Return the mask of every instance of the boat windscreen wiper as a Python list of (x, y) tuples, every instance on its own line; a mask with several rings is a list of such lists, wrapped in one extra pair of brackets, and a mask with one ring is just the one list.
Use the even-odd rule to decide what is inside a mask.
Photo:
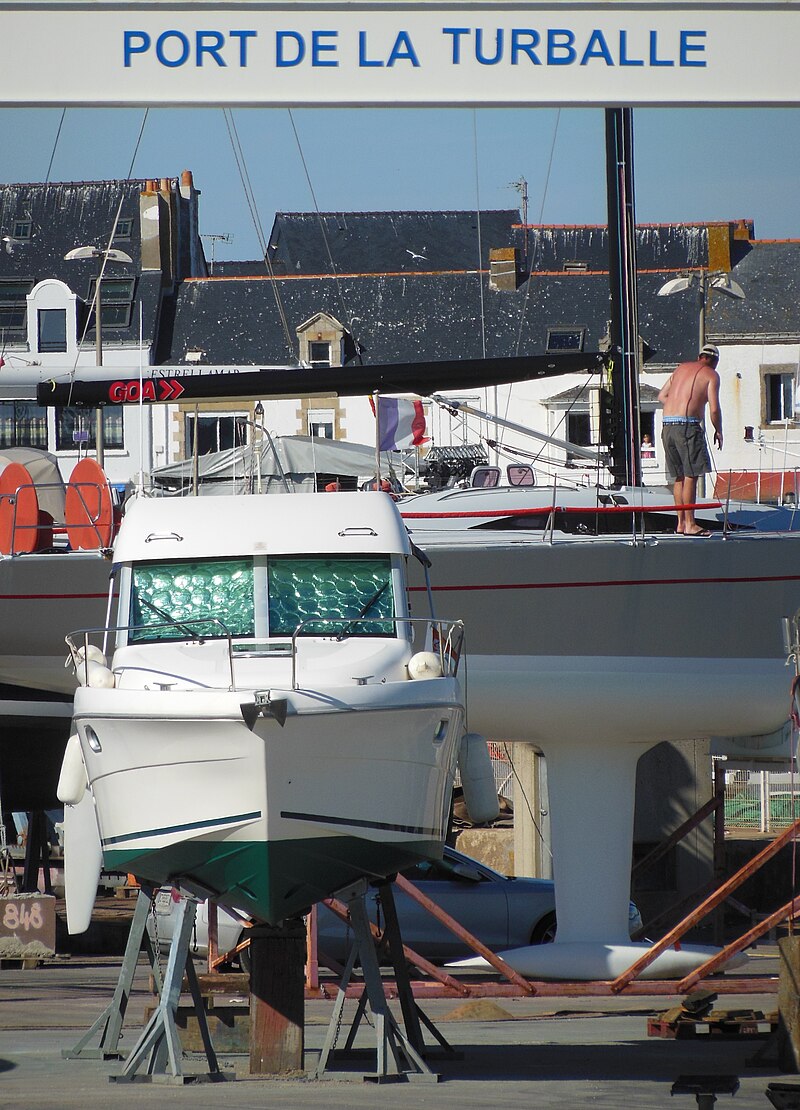
[(366, 616), (366, 615), (372, 607), (380, 598), (389, 585), (389, 580), (387, 579), (362, 607), (356, 617), (351, 619), (340, 633), (336, 636), (336, 641), (340, 642), (350, 634), (360, 619)]
[(200, 635), (191, 627), (176, 620), (171, 615), (142, 596), (136, 597), (140, 605), (143, 605), (164, 619), (164, 621), (193, 639), (201, 639)]

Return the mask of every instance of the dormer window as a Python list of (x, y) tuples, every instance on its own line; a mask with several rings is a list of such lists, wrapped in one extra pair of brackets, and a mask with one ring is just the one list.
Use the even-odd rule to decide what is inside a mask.
[(26, 326), (26, 314), (27, 310), (26, 301), (27, 296), (33, 287), (33, 280), (0, 280), (0, 331), (16, 330), (24, 330)]
[(308, 345), (309, 351), (309, 355), (308, 362), (311, 367), (331, 367), (331, 343), (323, 341), (310, 341)]
[(299, 342), (301, 362), (308, 366), (325, 369), (344, 365), (346, 360), (345, 347), (348, 340), (352, 343), (352, 339), (344, 326), (334, 317), (324, 312), (318, 312), (299, 326), (296, 330)]
[(38, 309), (37, 317), (38, 335), (38, 351), (52, 353), (56, 352), (63, 353), (67, 351), (67, 333), (66, 310), (57, 308)]
[[(110, 328), (127, 328), (130, 324), (132, 312), (135, 283), (134, 278), (126, 278), (104, 277), (101, 286), (101, 312), (103, 329)], [(90, 281), (87, 300), (90, 305), (94, 301), (95, 294), (96, 278)]]
[(32, 220), (18, 220), (13, 223), (12, 238), (19, 240), (29, 240), (32, 236)]
[(116, 230), (113, 237), (114, 241), (130, 240), (132, 236), (134, 222), (132, 218), (120, 218), (117, 223)]

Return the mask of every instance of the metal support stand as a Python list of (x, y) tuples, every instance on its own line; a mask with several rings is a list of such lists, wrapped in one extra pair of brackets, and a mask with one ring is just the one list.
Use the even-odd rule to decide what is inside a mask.
[[(127, 1054), (118, 1047), (140, 951), (144, 948), (147, 954), (158, 991), (162, 992), (161, 973), (156, 952), (146, 928), (151, 902), (152, 891), (142, 887), (139, 892), (118, 981), (111, 1001), (90, 1028), (72, 1049), (62, 1049), (62, 1058), (79, 1058), (122, 1059)], [(100, 1045), (94, 1048), (86, 1047), (98, 1031), (100, 1035)]]
[[(381, 978), (376, 949), (370, 928), (365, 902), (367, 880), (361, 880), (336, 896), (348, 904), (354, 940), (343, 974), (325, 1041), (315, 1073), (315, 1078), (322, 1078), (333, 1055), (341, 1057), (352, 1053), (356, 1034), (369, 1006), (376, 1039), (376, 1068), (374, 1073), (363, 1075), (364, 1080), (376, 1082), (407, 1080), (438, 1082), (438, 1076), (430, 1070), (421, 1055), (423, 1044), (419, 1021), (420, 1013), (412, 998), (403, 997), (406, 992), (398, 975), (402, 1008), (407, 1027), (406, 1033), (400, 1027), (389, 1009)], [(346, 994), (357, 960), (363, 973), (364, 987), (343, 1050), (336, 1051), (336, 1044), (341, 1026)], [(384, 898), (387, 890), (391, 908), (387, 916), (387, 928), (394, 933), (397, 924), (390, 884), (382, 884)], [(427, 1027), (433, 1031), (442, 1045), (447, 1044), (425, 1018)], [(399, 932), (389, 942), (399, 946)]]
[[(184, 897), (178, 907), (175, 932), (171, 944), (158, 1006), (127, 1059), (125, 1066), (119, 1075), (109, 1077), (111, 1082), (161, 1082), (183, 1084), (188, 1082), (223, 1081), (226, 1077), (219, 1067), (211, 1041), (199, 986), (189, 950), (196, 913), (197, 899), (193, 897)], [(182, 1064), (182, 1049), (176, 1023), (184, 971), (186, 973), (209, 1069), (207, 1073), (184, 1074)], [(143, 1073), (137, 1074), (142, 1067)]]

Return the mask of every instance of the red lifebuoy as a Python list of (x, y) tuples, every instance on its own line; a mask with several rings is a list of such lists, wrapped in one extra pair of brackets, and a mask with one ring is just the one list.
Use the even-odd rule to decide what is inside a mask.
[(19, 463), (9, 463), (0, 474), (0, 552), (9, 555), (33, 552), (37, 548), (38, 536), (39, 512), (38, 499), (33, 479), (25, 466)]
[(65, 521), (69, 543), (73, 550), (94, 550), (111, 546), (114, 529), (114, 515), (111, 491), (105, 472), (94, 459), (84, 458), (74, 468), (66, 488), (65, 507)]

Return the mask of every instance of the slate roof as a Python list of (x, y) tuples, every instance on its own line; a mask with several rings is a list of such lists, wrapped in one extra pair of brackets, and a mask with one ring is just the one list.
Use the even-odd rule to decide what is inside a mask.
[[(149, 183), (145, 180), (116, 180), (91, 182), (0, 184), (0, 280), (25, 279), (35, 284), (51, 277), (62, 281), (88, 304), (91, 284), (98, 270), (94, 259), (66, 261), (64, 255), (76, 246), (106, 245), (119, 210), (119, 221), (129, 221), (130, 235), (115, 237), (113, 245), (129, 254), (134, 263), (107, 262), (105, 276), (134, 277), (136, 281), (129, 326), (103, 329), (104, 342), (139, 344), (139, 303), (143, 306), (143, 335), (145, 343), (156, 341), (160, 324), (169, 325), (169, 313), (160, 321), (163, 297), (170, 292), (169, 274), (150, 270), (142, 273), (139, 196)], [(178, 277), (203, 264), (200, 240), (192, 238), (188, 207), (195, 202), (175, 193), (177, 228), (171, 229), (177, 255), (175, 262)], [(16, 223), (30, 220), (30, 238), (13, 238)], [(15, 332), (8, 335), (12, 342), (18, 338)]]
[[(268, 248), (274, 271), (281, 274), (386, 273), (475, 269), (488, 265), (489, 248), (513, 246), (513, 225), (519, 222), (519, 212), (515, 210), (486, 211), (475, 211), (315, 213), (276, 213)], [(481, 250), (477, 247), (479, 227)]]
[[(535, 275), (515, 292), (499, 292), (488, 288), (488, 274), (463, 273), (347, 276), (337, 279), (318, 277), (277, 279), (213, 278), (183, 282), (177, 300), (170, 361), (182, 362), (187, 348), (202, 347), (208, 364), (281, 364), (291, 358), (274, 298), (277, 289), (296, 345), (294, 330), (317, 311), (327, 312), (349, 327), (362, 349), (364, 363), (420, 361), (427, 359), (478, 358), (485, 355), (545, 354), (548, 327), (585, 328), (584, 350), (596, 351), (606, 331), (609, 312), (609, 283), (607, 273)], [(664, 275), (643, 275), (640, 286), (640, 311), (643, 337), (658, 351), (657, 362), (672, 363), (692, 353), (697, 333), (696, 306), (690, 297), (654, 298)]]
[(800, 337), (800, 241), (754, 241), (747, 255), (732, 271), (732, 275), (745, 293), (745, 300), (736, 299), (715, 290), (711, 296), (707, 319), (707, 334), (713, 338), (729, 342), (751, 338), (756, 340)]

